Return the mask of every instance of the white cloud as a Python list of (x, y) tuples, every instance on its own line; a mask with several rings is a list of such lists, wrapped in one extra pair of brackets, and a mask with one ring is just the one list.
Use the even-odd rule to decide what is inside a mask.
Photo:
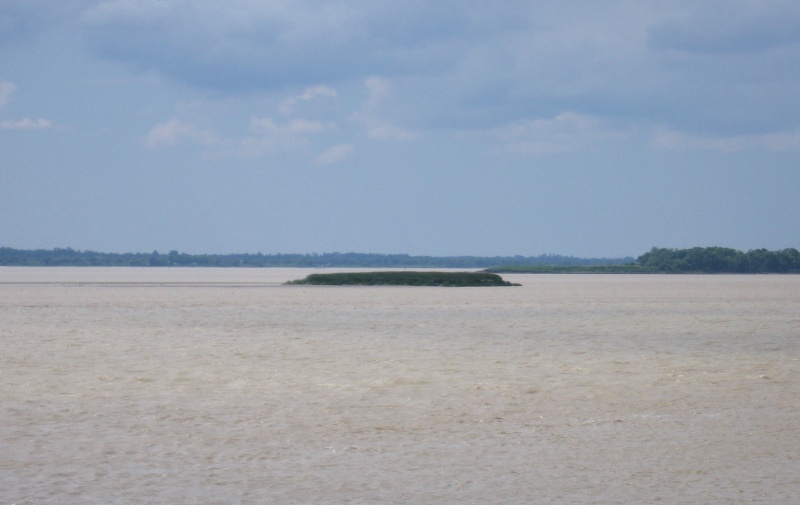
[(197, 127), (194, 124), (173, 118), (166, 122), (157, 125), (151, 129), (146, 138), (146, 146), (151, 149), (166, 147), (171, 147), (187, 143), (191, 144), (208, 145), (216, 143), (215, 137), (212, 133)]
[(11, 99), (16, 88), (16, 87), (13, 83), (6, 81), (0, 81), (0, 108), (4, 107)]
[(292, 113), (294, 105), (300, 101), (307, 102), (315, 99), (319, 97), (326, 97), (333, 98), (337, 97), (337, 91), (331, 87), (323, 85), (318, 85), (305, 88), (305, 90), (299, 95), (284, 100), (279, 106), (279, 111), (284, 115), (289, 115)]
[(251, 119), (250, 128), (253, 133), (259, 134), (267, 136), (274, 135), (297, 134), (318, 133), (328, 128), (333, 128), (332, 124), (325, 124), (321, 122), (302, 119), (294, 119), (282, 125), (278, 125), (270, 117), (258, 118), (255, 117)]
[(672, 150), (701, 150), (725, 152), (734, 152), (747, 150), (760, 149), (771, 151), (800, 151), (800, 129), (786, 132), (774, 132), (763, 134), (724, 136), (701, 135), (687, 134), (667, 129), (663, 129), (654, 133), (649, 143), (654, 148)]
[(342, 144), (331, 147), (320, 154), (313, 160), (316, 165), (328, 165), (342, 162), (350, 158), (355, 151), (355, 147), (351, 144)]
[(603, 120), (596, 117), (569, 112), (563, 112), (551, 119), (536, 119), (520, 121), (493, 129), (494, 136), (500, 138), (503, 145), (496, 151), (505, 153), (538, 154), (568, 152), (588, 149), (600, 142), (623, 138), (627, 136), (624, 132), (612, 128)]
[[(179, 146), (197, 148), (204, 156), (215, 158), (258, 158), (268, 154), (272, 154), (304, 148), (310, 144), (310, 139), (338, 127), (334, 122), (299, 117), (289, 118), (270, 116), (250, 116), (249, 121), (236, 120), (236, 115), (241, 114), (244, 110), (234, 109), (228, 104), (209, 104), (198, 101), (188, 104), (183, 104), (178, 107), (174, 117), (152, 127), (144, 139), (144, 146), (149, 149), (154, 149)], [(304, 91), (303, 95), (310, 100), (317, 96), (328, 96), (336, 92), (332, 88), (316, 87)]]
[(295, 119), (279, 125), (271, 117), (253, 117), (250, 123), (251, 134), (237, 142), (236, 154), (247, 157), (259, 157), (265, 154), (301, 148), (309, 144), (309, 135), (315, 135), (336, 127), (333, 123), (325, 123), (302, 119)]
[(355, 121), (361, 124), (369, 138), (379, 140), (401, 140), (403, 141), (412, 140), (418, 137), (417, 133), (397, 126), (385, 121), (379, 119), (367, 113), (356, 113), (350, 117)]
[(380, 117), (384, 103), (390, 96), (390, 82), (383, 78), (373, 76), (364, 80), (364, 87), (367, 91), (368, 95), (360, 112), (353, 113), (350, 118), (363, 127), (368, 137), (372, 139), (395, 140), (411, 140), (418, 137), (418, 133), (398, 126)]
[(329, 86), (319, 85), (317, 86), (309, 87), (305, 89), (303, 93), (297, 98), (304, 100), (310, 100), (315, 98), (319, 96), (330, 97), (337, 97), (337, 91)]
[(39, 130), (51, 128), (53, 124), (52, 121), (45, 119), (38, 119), (34, 120), (27, 118), (23, 118), (25, 119), (14, 121), (5, 120), (0, 122), (0, 129), (21, 130)]
[[(54, 125), (51, 120), (39, 118), (37, 119), (24, 118), (19, 120), (4, 120), (0, 121), (0, 129), (7, 130), (41, 130), (50, 128)], [(10, 102), (17, 87), (12, 82), (6, 81), (0, 81), (0, 108), (2, 108)]]

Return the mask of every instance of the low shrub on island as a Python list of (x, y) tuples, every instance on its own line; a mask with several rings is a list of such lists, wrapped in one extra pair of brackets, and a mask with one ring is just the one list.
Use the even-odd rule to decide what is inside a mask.
[(396, 286), (428, 286), (461, 287), (517, 286), (519, 286), (503, 280), (499, 275), (481, 272), (431, 272), (409, 271), (383, 271), (381, 272), (359, 272), (320, 274), (312, 274), (301, 280), (291, 281), (287, 284), (318, 285), (358, 285), (381, 286), (385, 285)]

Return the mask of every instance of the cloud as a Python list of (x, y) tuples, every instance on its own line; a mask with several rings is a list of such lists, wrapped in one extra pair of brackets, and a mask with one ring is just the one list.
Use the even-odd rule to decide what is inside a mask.
[(535, 155), (541, 154), (569, 152), (589, 149), (599, 143), (627, 137), (625, 133), (612, 128), (604, 121), (595, 117), (569, 112), (563, 112), (551, 119), (536, 119), (520, 121), (493, 129), (494, 135), (501, 140), (502, 145), (496, 152)]
[(763, 134), (740, 135), (730, 136), (715, 136), (687, 134), (666, 129), (662, 129), (654, 133), (649, 143), (651, 147), (659, 149), (676, 150), (700, 150), (726, 152), (735, 152), (748, 150), (761, 149), (771, 151), (800, 151), (800, 129), (786, 132), (774, 132)]
[[(648, 30), (648, 43), (652, 48), (704, 53), (760, 52), (785, 45), (800, 42), (800, 31), (796, 30), (800, 22), (800, 5), (795, 2), (768, 1), (762, 2), (719, 0), (713, 1), (697, 2), (678, 10), (678, 14), (653, 24)], [(726, 13), (721, 17), (720, 12)]]
[(608, 1), (546, 2), (509, 1), (500, 9), (490, 1), (403, 1), (309, 0), (261, 2), (250, 0), (116, 0), (97, 3), (82, 14), (80, 28), (89, 47), (104, 58), (127, 63), (134, 69), (155, 72), (187, 87), (211, 89), (227, 96), (252, 96), (252, 92), (275, 93), (293, 89), (293, 96), (278, 106), (278, 113), (291, 117), (295, 109), (323, 98), (337, 97), (335, 112), (357, 109), (358, 86), (369, 95), (363, 109), (350, 116), (365, 127), (370, 138), (410, 138), (428, 128), (464, 129), (496, 127), (537, 117), (554, 117), (564, 110), (584, 115), (667, 125), (675, 130), (697, 129), (711, 133), (749, 133), (796, 128), (800, 96), (796, 91), (800, 67), (800, 4), (788, 1), (712, 0), (708, 2), (677, 0), (666, 7), (657, 2)]
[(0, 81), (0, 108), (3, 108), (6, 104), (10, 102), (16, 87), (12, 82), (4, 81)]
[(272, 119), (268, 117), (262, 118), (252, 118), (250, 126), (253, 132), (267, 136), (273, 135), (290, 134), (290, 135), (297, 134), (318, 133), (328, 128), (332, 127), (332, 125), (326, 125), (321, 122), (302, 119), (294, 119), (281, 126), (277, 125)]
[(339, 163), (348, 159), (352, 156), (355, 151), (355, 147), (351, 144), (341, 144), (329, 148), (320, 154), (313, 160), (316, 165), (327, 165)]
[(391, 86), (388, 79), (372, 76), (364, 80), (364, 87), (369, 95), (363, 104), (361, 111), (354, 113), (350, 116), (351, 120), (361, 125), (369, 138), (387, 140), (411, 140), (419, 136), (416, 132), (395, 125), (379, 116), (383, 113), (385, 103), (391, 94)]
[[(19, 120), (0, 120), (0, 129), (5, 130), (42, 130), (51, 128), (54, 124), (51, 120), (39, 118), (37, 119), (24, 118)], [(11, 82), (7, 81), (0, 81), (0, 109), (6, 106), (11, 100), (17, 87)]]
[(335, 128), (335, 124), (303, 119), (294, 119), (281, 124), (277, 123), (270, 117), (253, 117), (250, 122), (250, 134), (238, 141), (229, 143), (234, 147), (227, 154), (254, 158), (283, 151), (288, 151), (303, 148), (310, 144), (309, 136), (319, 134), (327, 130)]
[(333, 98), (337, 97), (337, 91), (332, 87), (324, 85), (317, 85), (315, 86), (306, 87), (302, 93), (296, 96), (291, 97), (283, 101), (279, 106), (279, 111), (285, 115), (290, 115), (293, 111), (294, 105), (299, 102), (307, 102), (320, 97), (324, 97)]
[(409, 55), (404, 37), (421, 36), (418, 42), (439, 37), (434, 29), (420, 30), (417, 25), (432, 28), (425, 18), (427, 13), (437, 13), (435, 20), (441, 20), (440, 7), (426, 7), (426, 2), (414, 1), (402, 6), (393, 2), (363, 3), (350, 1), (254, 2), (250, 0), (232, 0), (222, 3), (212, 0), (117, 0), (100, 3), (84, 13), (82, 21), (88, 41), (99, 54), (111, 59), (127, 61), (142, 68), (151, 69), (194, 86), (230, 89), (258, 89), (347, 80), (376, 68), (395, 71), (409, 71), (429, 65), (430, 58), (421, 54)]
[[(254, 158), (306, 148), (311, 145), (310, 139), (337, 129), (337, 124), (330, 120), (295, 116), (291, 107), (284, 107), (292, 101), (306, 102), (325, 97), (336, 97), (336, 90), (328, 86), (320, 85), (308, 87), (301, 92), (292, 94), (287, 98), (274, 97), (258, 101), (256, 107), (273, 108), (273, 114), (259, 115), (249, 114), (249, 118), (243, 119), (243, 114), (247, 114), (253, 108), (253, 101), (246, 99), (234, 99), (212, 100), (196, 99), (179, 103), (175, 108), (174, 117), (152, 127), (145, 137), (144, 145), (149, 149), (172, 147), (193, 147), (198, 149), (204, 157), (217, 158)], [(278, 114), (282, 111), (288, 113), (289, 117)]]
[(522, 9), (512, 3), (499, 10), (490, 2), (481, 1), (466, 5), (459, 0), (442, 0), (435, 2), (420, 0), (363, 2), (355, 0), (306, 0), (267, 2), (248, 0), (217, 1), (213, 0), (116, 0), (102, 2), (82, 13), (81, 28), (89, 47), (104, 58), (130, 63), (135, 68), (156, 72), (193, 87), (245, 91), (309, 86), (319, 82), (334, 85), (377, 74), (390, 76), (436, 74), (453, 67), (469, 46), (463, 42), (492, 36), (512, 26), (516, 29), (526, 29), (519, 21)]
[(298, 98), (308, 101), (320, 96), (331, 97), (336, 97), (337, 95), (336, 90), (328, 86), (322, 85), (315, 86), (306, 88), (302, 94)]
[(420, 136), (413, 131), (402, 128), (365, 113), (356, 113), (351, 116), (351, 119), (360, 124), (364, 129), (368, 138), (378, 140), (398, 140), (405, 141), (412, 140)]
[(250, 121), (248, 134), (239, 139), (231, 138), (222, 138), (213, 132), (199, 127), (192, 123), (174, 118), (153, 127), (146, 136), (145, 145), (150, 149), (188, 145), (200, 146), (208, 149), (207, 154), (224, 157), (231, 156), (258, 157), (283, 150), (291, 150), (308, 145), (307, 136), (335, 127), (331, 124), (301, 119), (296, 119), (280, 124), (267, 117), (253, 117)]
[(371, 76), (365, 80), (364, 85), (368, 92), (369, 96), (367, 100), (367, 107), (377, 107), (390, 93), (390, 85), (388, 80), (375, 76)]
[(27, 118), (23, 118), (25, 119), (14, 121), (5, 120), (0, 122), (0, 129), (19, 130), (39, 130), (52, 128), (53, 124), (52, 121), (45, 119), (38, 119), (34, 120)]
[(0, 4), (0, 45), (31, 40), (49, 28), (72, 19), (94, 2), (90, 0), (75, 0), (54, 2), (50, 0), (3, 0)]
[(145, 144), (147, 148), (152, 149), (167, 147), (172, 147), (184, 144), (206, 145), (207, 146), (217, 143), (215, 137), (212, 133), (197, 127), (194, 124), (173, 118), (166, 122), (157, 125), (151, 129), (146, 138)]

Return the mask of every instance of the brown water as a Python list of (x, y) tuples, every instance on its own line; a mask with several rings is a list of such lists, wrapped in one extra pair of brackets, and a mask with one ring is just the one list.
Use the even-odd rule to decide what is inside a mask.
[(0, 273), (0, 504), (262, 503), (595, 504), (676, 503), (800, 503), (800, 276), (503, 276), (524, 286), (513, 288), (312, 287), (279, 285), (311, 271), (279, 269), (51, 269), (1, 268)]

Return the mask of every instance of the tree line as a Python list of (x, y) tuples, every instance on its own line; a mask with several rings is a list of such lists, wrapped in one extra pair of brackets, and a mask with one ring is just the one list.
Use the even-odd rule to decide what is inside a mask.
[(791, 248), (775, 251), (771, 251), (764, 249), (758, 249), (745, 252), (730, 248), (716, 247), (698, 247), (686, 249), (654, 248), (648, 252), (638, 257), (635, 264), (641, 267), (665, 273), (800, 273), (800, 253), (797, 249)]
[(177, 267), (181, 266), (202, 267), (333, 267), (396, 268), (410, 267), (423, 268), (485, 268), (507, 265), (612, 265), (630, 263), (634, 258), (581, 258), (550, 254), (535, 256), (497, 256), (493, 257), (465, 256), (440, 257), (434, 256), (417, 256), (405, 254), (340, 253), (280, 254), (188, 254), (173, 250), (165, 254), (154, 251), (150, 253), (109, 253), (76, 250), (69, 248), (26, 250), (0, 247), (0, 266), (127, 266)]
[(0, 247), (0, 266), (43, 266), (208, 267), (309, 267), (418, 268), (491, 268), (509, 272), (568, 273), (800, 273), (800, 252), (793, 248), (774, 251), (759, 248), (745, 252), (730, 248), (718, 247), (697, 247), (685, 249), (654, 248), (637, 258), (582, 258), (550, 254), (535, 256), (497, 256), (493, 257), (465, 256), (442, 257), (401, 254), (344, 253), (276, 254), (187, 254), (173, 250), (166, 254), (155, 251), (148, 253), (107, 253), (64, 248), (28, 250)]
[(636, 260), (625, 264), (603, 265), (523, 265), (494, 267), (486, 270), (495, 273), (518, 273), (561, 274), (586, 273), (597, 274), (671, 274), (692, 273), (709, 274), (722, 273), (747, 274), (770, 273), (800, 273), (800, 253), (797, 249), (791, 248), (775, 251), (769, 251), (765, 249), (758, 249), (745, 252), (730, 248), (716, 247), (699, 247), (684, 249), (654, 248), (640, 256)]

